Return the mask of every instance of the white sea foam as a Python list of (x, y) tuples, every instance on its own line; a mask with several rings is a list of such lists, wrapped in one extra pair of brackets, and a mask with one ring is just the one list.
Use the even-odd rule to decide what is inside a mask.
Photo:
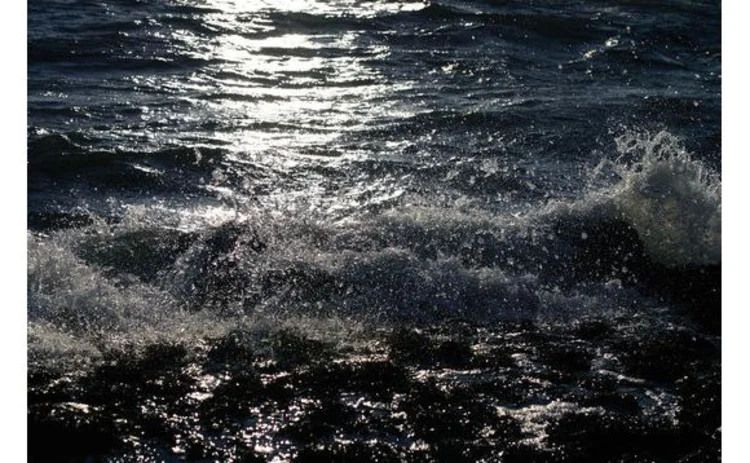
[(667, 132), (661, 132), (655, 135), (629, 133), (618, 138), (617, 143), (620, 156), (613, 160), (608, 158), (602, 160), (593, 173), (593, 179), (605, 173), (618, 177), (615, 184), (592, 187), (583, 198), (572, 202), (554, 201), (534, 215), (547, 221), (550, 217), (576, 216), (587, 220), (622, 219), (636, 230), (649, 256), (655, 261), (670, 267), (717, 264), (721, 262), (721, 180), (717, 174), (685, 150), (679, 139)]
[(620, 212), (637, 231), (650, 255), (658, 261), (668, 266), (717, 264), (721, 262), (721, 183), (718, 176), (684, 150), (678, 139), (666, 132), (662, 132), (651, 138), (635, 135), (627, 135), (617, 139), (622, 154), (636, 153), (641, 157), (640, 161), (623, 172), (623, 180), (613, 195), (613, 201)]
[[(349, 326), (356, 331), (362, 323), (425, 322), (456, 317), (483, 320), (507, 317), (566, 318), (597, 310), (634, 310), (652, 305), (634, 288), (624, 288), (615, 275), (561, 289), (557, 285), (570, 271), (579, 251), (558, 228), (618, 219), (634, 229), (651, 259), (668, 267), (721, 263), (721, 183), (717, 175), (682, 149), (676, 138), (664, 132), (652, 137), (629, 135), (619, 138), (620, 158), (602, 161), (593, 175), (590, 188), (577, 199), (557, 201), (521, 212), (493, 211), (469, 203), (452, 206), (404, 205), (378, 212), (367, 212), (344, 221), (329, 221), (324, 214), (301, 207), (290, 208), (282, 214), (257, 207), (200, 220), (194, 215), (160, 205), (131, 207), (120, 222), (111, 225), (99, 220), (87, 227), (54, 231), (48, 236), (28, 235), (28, 307), (31, 351), (45, 358), (57, 351), (92, 357), (102, 342), (145, 342), (149, 339), (197, 339), (241, 326), (262, 331), (292, 323), (316, 332), (316, 324)], [(179, 246), (164, 248), (164, 241), (183, 240)], [(149, 261), (146, 269), (133, 259)]]

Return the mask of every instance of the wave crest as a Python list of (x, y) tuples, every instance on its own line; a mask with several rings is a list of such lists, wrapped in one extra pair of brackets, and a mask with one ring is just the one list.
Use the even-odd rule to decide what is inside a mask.
[(652, 137), (636, 134), (623, 135), (617, 139), (618, 147), (622, 156), (635, 155), (641, 159), (630, 167), (620, 168), (623, 180), (613, 195), (613, 202), (624, 219), (635, 228), (642, 240), (648, 254), (659, 263), (672, 267), (688, 265), (708, 265), (721, 263), (721, 182), (719, 176), (685, 150), (679, 139), (667, 132), (661, 132)]

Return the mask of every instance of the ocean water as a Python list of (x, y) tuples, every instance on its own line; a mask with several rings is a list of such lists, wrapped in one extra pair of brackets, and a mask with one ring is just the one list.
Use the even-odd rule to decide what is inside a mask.
[(428, 1), (36, 0), (28, 4), (28, 335), (30, 455), (44, 462), (53, 454), (74, 462), (93, 457), (111, 461), (716, 461), (720, 442), (721, 164), (721, 7), (716, 1)]

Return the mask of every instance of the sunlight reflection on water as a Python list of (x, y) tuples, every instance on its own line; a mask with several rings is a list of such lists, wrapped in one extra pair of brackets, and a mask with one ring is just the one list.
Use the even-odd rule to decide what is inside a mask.
[[(275, 160), (280, 155), (300, 155), (321, 154), (338, 157), (346, 153), (335, 148), (338, 141), (348, 133), (364, 129), (387, 118), (410, 116), (416, 111), (392, 98), (393, 93), (408, 91), (412, 86), (408, 81), (390, 82), (373, 63), (387, 59), (390, 47), (381, 41), (363, 40), (361, 32), (348, 27), (338, 33), (316, 26), (316, 22), (368, 17), (404, 11), (415, 11), (427, 6), (421, 2), (319, 2), (313, 1), (241, 2), (223, 0), (206, 2), (201, 8), (207, 10), (201, 17), (206, 27), (223, 32), (210, 39), (181, 29), (172, 32), (173, 47), (208, 60), (209, 64), (193, 74), (188, 82), (180, 74), (172, 84), (191, 107), (190, 112), (219, 127), (211, 137), (234, 151), (250, 155), (270, 154)], [(281, 12), (309, 15), (310, 33), (288, 31), (268, 17)]]

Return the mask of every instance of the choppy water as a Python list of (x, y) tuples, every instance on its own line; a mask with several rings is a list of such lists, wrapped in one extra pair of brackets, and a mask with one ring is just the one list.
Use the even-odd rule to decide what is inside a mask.
[[(341, 356), (377, 350), (384, 332), (399, 327), (428, 331), (456, 320), (504, 335), (508, 322), (547, 327), (553, 337), (581, 323), (604, 323), (626, 344), (586, 344), (592, 370), (638, 376), (627, 368), (631, 347), (663, 330), (676, 330), (715, 347), (719, 345), (721, 237), (720, 6), (718, 2), (612, 0), (599, 2), (221, 1), (83, 1), (37, 0), (28, 6), (28, 291), (29, 365), (31, 374), (91, 375), (116, 352), (180, 345), (190, 355), (240, 329), (259, 353), (285, 329), (329, 346)], [(515, 403), (514, 411), (542, 405), (562, 413), (590, 413), (578, 398), (538, 392)], [(641, 386), (640, 405), (651, 414), (680, 413), (679, 400), (653, 405), (653, 394), (675, 394), (672, 376), (666, 384)], [(257, 430), (257, 455), (304, 455), (304, 443), (290, 444)], [(702, 352), (701, 364), (687, 350), (683, 361), (688, 377), (716, 371), (721, 351)], [(406, 443), (395, 430), (376, 438), (423, 452), (419, 438)], [(183, 458), (179, 444), (152, 444), (160, 458)], [(488, 339), (454, 335), (479, 353)], [(527, 423), (521, 442), (545, 449)], [(284, 424), (277, 412), (255, 413)], [(662, 362), (663, 351), (655, 348), (651, 362)], [(439, 356), (428, 369), (439, 376)], [(419, 383), (413, 366), (404, 373)]]

